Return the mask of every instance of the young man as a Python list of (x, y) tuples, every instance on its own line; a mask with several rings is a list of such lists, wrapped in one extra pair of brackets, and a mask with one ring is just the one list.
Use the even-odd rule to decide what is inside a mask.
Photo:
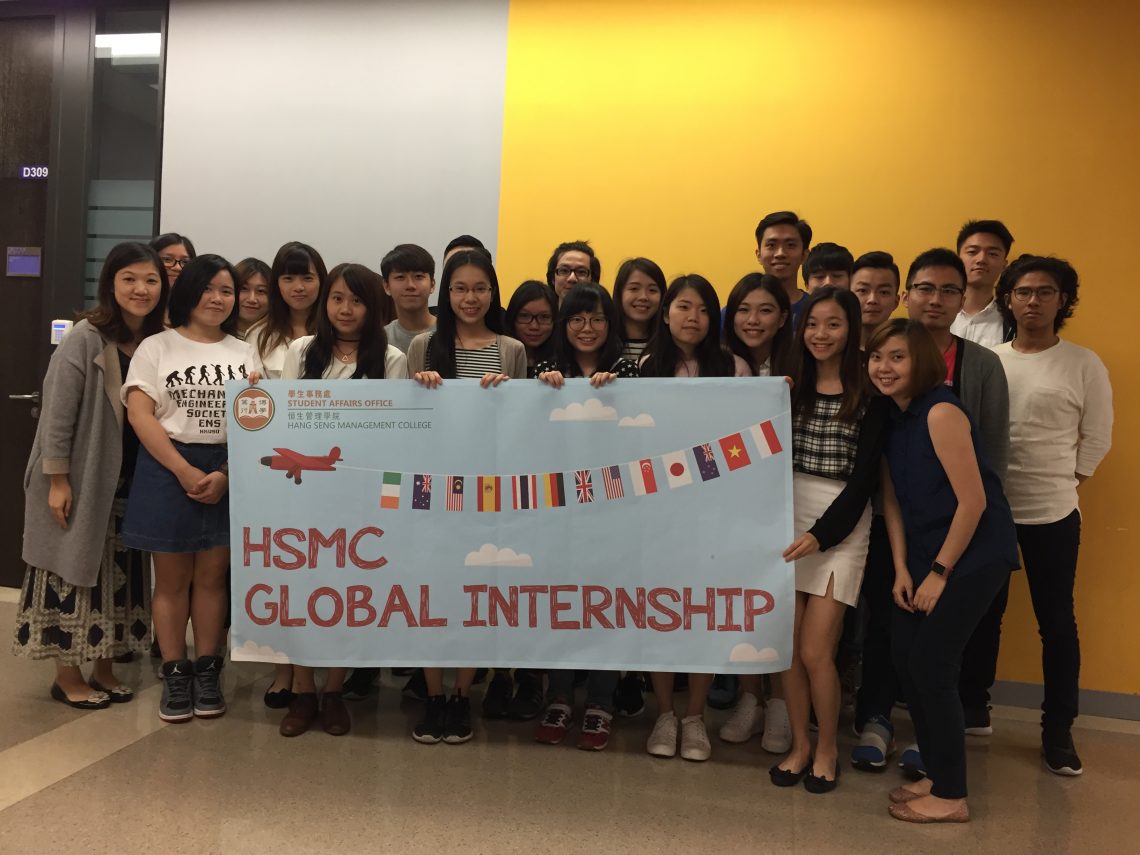
[(858, 299), (861, 307), (862, 329), (861, 340), (864, 344), (871, 332), (890, 317), (900, 303), (900, 274), (891, 254), (883, 251), (873, 251), (861, 255), (854, 263), (851, 278), (851, 291)]
[[(915, 259), (908, 273), (904, 303), (911, 319), (921, 322), (930, 332), (947, 362), (947, 383), (963, 404), (979, 434), (982, 450), (991, 466), (1004, 483), (1009, 451), (1009, 390), (1000, 359), (990, 349), (950, 333), (950, 327), (961, 309), (967, 285), (967, 273), (962, 259), (948, 248), (926, 250)], [(995, 679), (1002, 618), (1008, 597), (1008, 581), (979, 625), (965, 649), (959, 683), (967, 734), (980, 736), (992, 734), (989, 711), (989, 691)]]
[(429, 299), (435, 288), (434, 272), (435, 266), (434, 260), (427, 250), (415, 244), (400, 244), (385, 255), (381, 262), (381, 275), (385, 292), (393, 299), (396, 309), (396, 318), (385, 327), (389, 343), (406, 353), (412, 340), (416, 335), (434, 328), (435, 319), (428, 310)]
[(575, 284), (589, 281), (600, 283), (600, 262), (595, 255), (594, 251), (587, 241), (572, 241), (558, 244), (548, 261), (547, 270), (547, 284), (553, 288), (560, 302)]
[(1070, 731), (1077, 714), (1080, 652), (1073, 598), (1082, 520), (1078, 505), (1078, 485), (1091, 476), (1110, 448), (1113, 417), (1112, 392), (1107, 371), (1095, 352), (1061, 339), (1057, 333), (1072, 314), (1080, 286), (1076, 271), (1063, 260), (1023, 255), (1010, 266), (999, 281), (996, 298), (1003, 317), (1016, 327), (1016, 338), (993, 349), (1003, 364), (1010, 386), (1010, 456), (1005, 489), (1017, 527), (1018, 540), (1043, 647), (1044, 697), (1042, 723), (1042, 753), (1047, 767), (1057, 775), (1079, 775), (1083, 770)]
[(758, 224), (755, 231), (757, 247), (755, 253), (766, 274), (779, 278), (791, 303), (793, 329), (803, 307), (803, 298), (808, 295), (798, 287), (800, 269), (812, 240), (812, 228), (793, 211), (781, 211), (768, 214)]
[(812, 247), (803, 265), (803, 275), (808, 295), (819, 288), (829, 285), (849, 290), (854, 262), (852, 254), (846, 247), (830, 242), (821, 242)]
[(1006, 226), (999, 220), (971, 220), (965, 224), (959, 232), (957, 240), (958, 253), (967, 271), (967, 288), (962, 307), (951, 328), (951, 333), (986, 347), (992, 347), (1012, 337), (1012, 326), (1006, 323), (994, 298), (995, 285), (1006, 266), (1014, 238)]

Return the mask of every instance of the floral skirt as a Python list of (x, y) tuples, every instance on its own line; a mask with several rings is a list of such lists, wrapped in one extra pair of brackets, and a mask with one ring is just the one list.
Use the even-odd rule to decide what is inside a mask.
[(27, 565), (17, 613), (13, 654), (33, 659), (56, 659), (63, 665), (78, 665), (98, 659), (111, 658), (129, 652), (145, 653), (150, 647), (151, 582), (148, 553), (123, 547), (120, 535), (130, 485), (121, 479), (114, 500), (97, 581), (93, 587), (74, 586), (50, 571)]

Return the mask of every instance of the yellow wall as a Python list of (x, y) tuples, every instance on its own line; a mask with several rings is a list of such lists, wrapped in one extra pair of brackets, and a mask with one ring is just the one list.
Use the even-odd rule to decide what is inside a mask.
[[(905, 265), (922, 248), (952, 243), (959, 225), (970, 217), (1000, 217), (1018, 237), (1013, 250), (1060, 254), (1075, 263), (1084, 283), (1080, 308), (1065, 334), (1097, 350), (1108, 366), (1116, 392), (1115, 448), (1081, 495), (1085, 522), (1077, 595), (1084, 656), (1083, 688), (1140, 694), (1140, 525), (1140, 447), (1130, 441), (1140, 426), (1135, 377), (1139, 285), (1133, 258), (1140, 221), (1140, 59), (1134, 45), (1140, 15), (1131, 4), (803, 2), (512, 0), (510, 14), (499, 238), (500, 275), (508, 292), (525, 277), (542, 278), (551, 247), (563, 239), (589, 238), (598, 251), (607, 284), (623, 257), (646, 255), (658, 261), (669, 276), (694, 270), (711, 278), (723, 297), (738, 277), (755, 267), (753, 229), (766, 211), (792, 207), (812, 222), (818, 239), (839, 241), (856, 252), (887, 248)], [(1023, 575), (1018, 573), (1011, 596), (999, 675), (1002, 679), (1040, 681), (1039, 647)]]

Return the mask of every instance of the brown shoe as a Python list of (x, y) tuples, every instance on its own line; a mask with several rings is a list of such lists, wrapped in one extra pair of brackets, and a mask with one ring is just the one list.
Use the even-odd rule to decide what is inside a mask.
[(321, 696), (320, 711), (320, 718), (322, 726), (326, 733), (336, 736), (344, 735), (348, 733), (351, 727), (351, 719), (340, 692), (326, 692)]
[(968, 807), (964, 801), (956, 810), (946, 816), (936, 817), (920, 813), (912, 808), (910, 803), (898, 803), (890, 804), (888, 809), (891, 816), (896, 819), (908, 822), (922, 824), (945, 823), (965, 823), (970, 821)]
[(900, 786), (890, 791), (888, 795), (889, 801), (894, 804), (899, 804), (908, 802), (921, 797), (923, 795)]
[(306, 732), (311, 726), (318, 714), (318, 703), (316, 693), (298, 693), (290, 704), (286, 715), (281, 722), (279, 730), (281, 735), (289, 737), (297, 736)]

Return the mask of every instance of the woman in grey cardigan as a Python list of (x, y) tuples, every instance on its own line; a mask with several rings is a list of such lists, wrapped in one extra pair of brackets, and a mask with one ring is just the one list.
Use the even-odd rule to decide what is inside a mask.
[[(119, 392), (133, 352), (143, 337), (161, 331), (168, 291), (167, 277), (157, 253), (144, 244), (129, 242), (116, 245), (107, 256), (98, 282), (98, 304), (64, 339), (52, 356), (44, 383), (42, 411), (25, 476), (25, 524), (22, 556), (27, 566), (17, 614), (13, 652), (32, 659), (56, 659), (56, 676), (50, 692), (54, 699), (79, 709), (99, 709), (133, 699), (131, 688), (121, 685), (112, 671), (113, 657), (131, 651), (145, 652), (149, 648), (150, 582), (146, 553), (124, 548), (118, 539), (139, 443), (125, 418)], [(85, 682), (80, 666), (95, 662), (89, 682)]]

